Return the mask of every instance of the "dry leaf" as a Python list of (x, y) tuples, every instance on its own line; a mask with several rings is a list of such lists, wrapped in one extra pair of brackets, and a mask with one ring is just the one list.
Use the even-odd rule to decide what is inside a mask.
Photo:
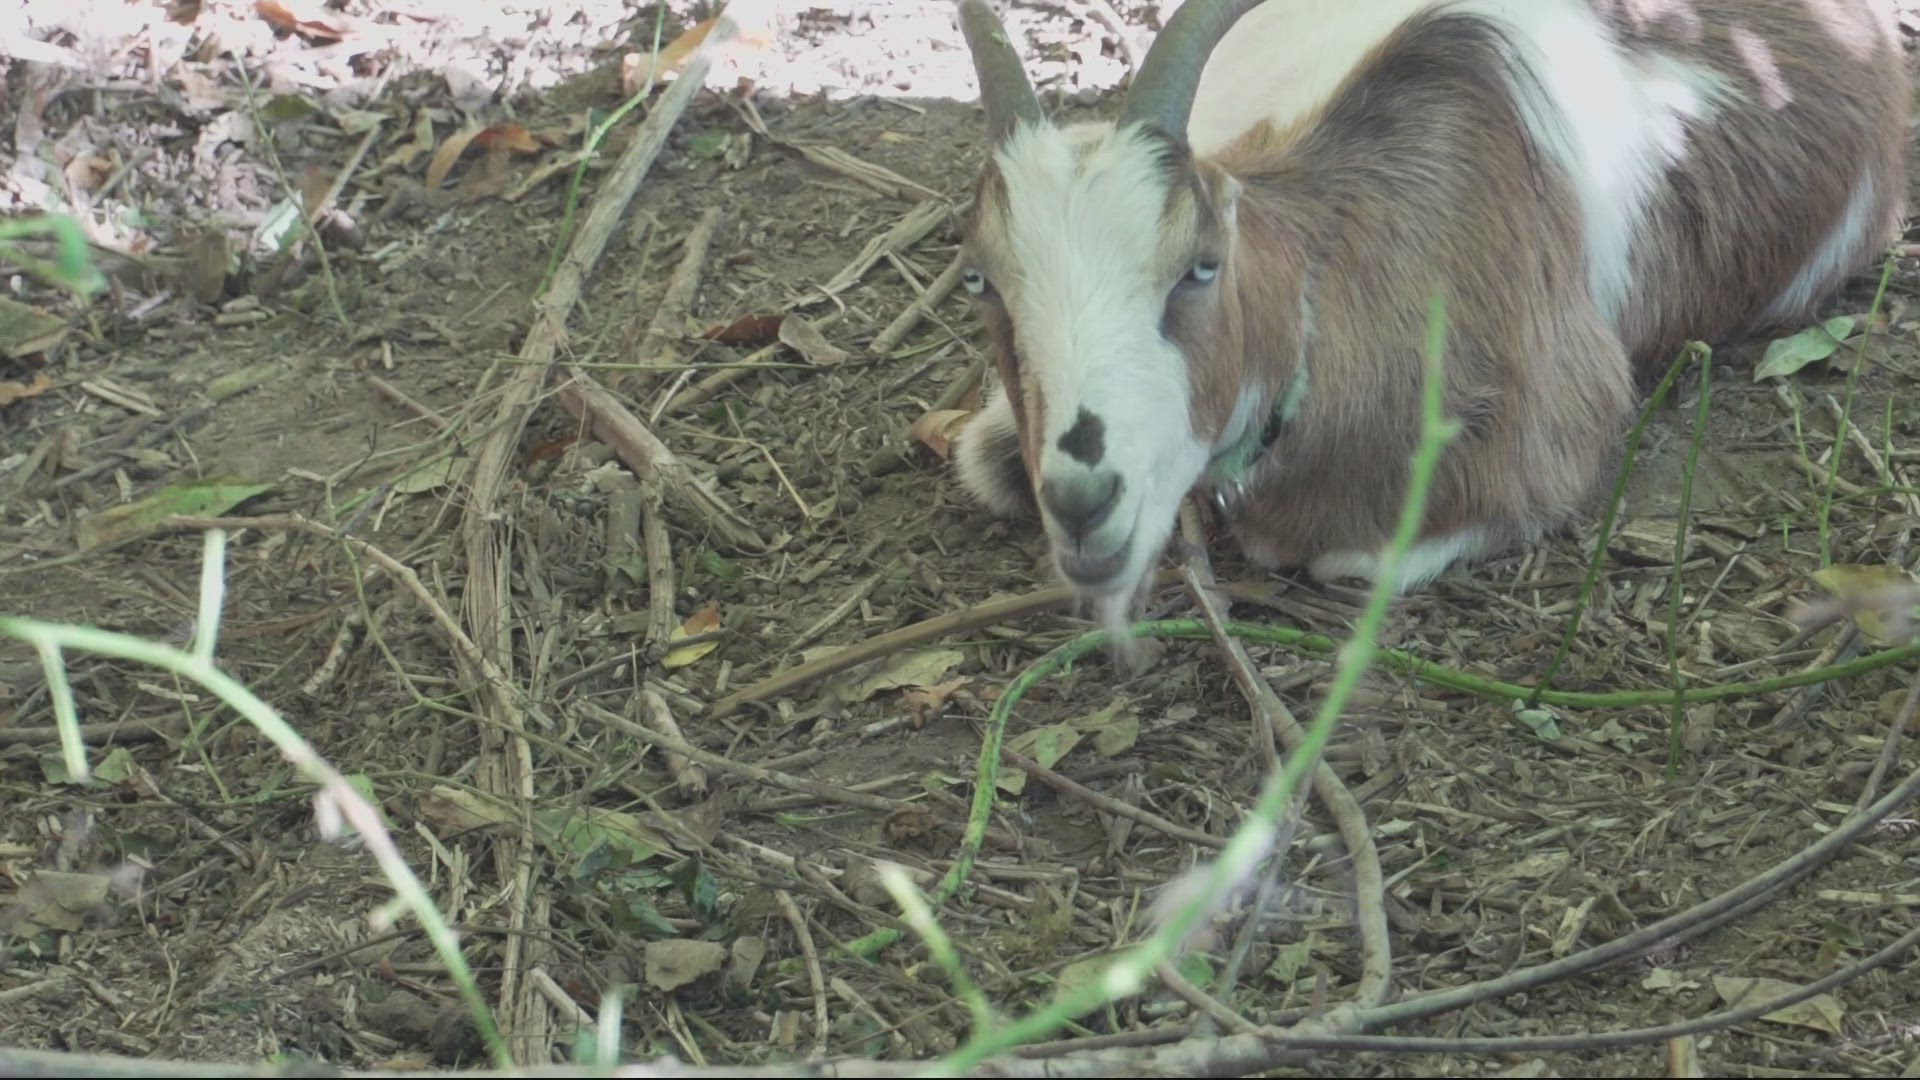
[(963, 677), (945, 682), (926, 686), (919, 686), (906, 689), (902, 696), (903, 701), (913, 713), (915, 728), (924, 727), (929, 713), (938, 713), (956, 692), (965, 686), (970, 680)]
[[(719, 629), (721, 624), (718, 604), (709, 604), (687, 618), (670, 636), (670, 643)], [(718, 648), (721, 641), (714, 639), (678, 648), (672, 649), (661, 662), (663, 667), (671, 669), (690, 665)]]
[(1910, 573), (1896, 566), (1835, 564), (1812, 574), (1815, 581), (1829, 591), (1834, 597), (1823, 612), (1818, 604), (1809, 610), (1830, 617), (1843, 615), (1852, 619), (1863, 634), (1880, 644), (1904, 642), (1913, 629), (1916, 605), (1920, 605), (1920, 585)]
[[(1070, 724), (1054, 724), (1033, 729), (1007, 740), (1006, 748), (1029, 758), (1045, 768), (1051, 768), (1077, 744), (1082, 734)], [(1029, 777), (1026, 772), (1008, 767), (1002, 771), (997, 780), (997, 787), (1011, 795), (1018, 795), (1023, 791)]]
[(183, 283), (191, 294), (202, 303), (216, 303), (225, 297), (227, 274), (232, 257), (228, 239), (222, 229), (210, 228), (203, 231), (189, 243), (181, 267)]
[(541, 152), (542, 144), (521, 124), (504, 122), (491, 125), (477, 132), (471, 140), (474, 145), (488, 150), (499, 149), (511, 152), (530, 154)]
[(889, 660), (879, 671), (854, 683), (841, 695), (845, 701), (865, 701), (881, 691), (906, 687), (921, 687), (933, 685), (965, 657), (960, 649), (936, 649), (898, 655)]
[(45, 372), (37, 372), (30, 383), (0, 380), (0, 408), (15, 401), (37, 396), (51, 387), (51, 381)]
[[(1832, 1035), (1840, 1034), (1845, 1010), (1831, 994), (1818, 994), (1799, 1003), (1764, 1015), (1760, 1018), (1768, 1022), (1806, 1027)], [(1732, 1008), (1740, 1008), (1783, 996), (1799, 989), (1798, 985), (1777, 979), (1724, 976), (1714, 976), (1713, 983), (1715, 992)]]
[(762, 347), (778, 339), (784, 316), (776, 314), (751, 314), (739, 317), (730, 323), (713, 326), (703, 333), (702, 337), (722, 344), (746, 347)]
[(655, 56), (639, 53), (630, 53), (623, 57), (621, 75), (623, 93), (630, 96), (647, 87), (650, 80), (656, 86), (663, 76), (677, 71), (704, 40), (714, 25), (716, 19), (710, 18), (697, 24), (678, 36)]
[(67, 332), (67, 321), (32, 306), (0, 295), (0, 354), (11, 359), (18, 359), (45, 352), (59, 343)]
[(311, 44), (332, 44), (344, 40), (349, 27), (321, 5), (292, 0), (292, 8), (279, 0), (256, 0), (254, 10), (278, 32), (296, 34)]
[(323, 167), (316, 164), (309, 164), (303, 170), (297, 186), (300, 193), (304, 217), (310, 222), (324, 208), (324, 204), (333, 184), (333, 177)]
[(926, 447), (942, 460), (949, 458), (953, 441), (972, 414), (970, 410), (963, 409), (932, 410), (913, 423), (910, 429), (911, 436)]
[(469, 129), (451, 135), (435, 152), (426, 173), (425, 186), (429, 192), (438, 188), (466, 149), (469, 143), (480, 134), (481, 129)]
[(644, 971), (646, 980), (654, 989), (669, 992), (718, 970), (729, 960), (728, 948), (714, 942), (685, 939), (670, 939), (646, 943), (644, 957)]
[(817, 327), (799, 316), (789, 315), (780, 321), (778, 332), (779, 340), (801, 354), (808, 362), (820, 366), (830, 366), (840, 364), (849, 358), (850, 354), (829, 342)]

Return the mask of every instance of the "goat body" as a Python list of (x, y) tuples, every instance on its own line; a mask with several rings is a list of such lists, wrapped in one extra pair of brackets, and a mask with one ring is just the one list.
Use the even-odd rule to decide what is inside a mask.
[(1024, 114), (994, 119), (1001, 138), (981, 178), (966, 247), (968, 274), (999, 360), (1002, 388), (960, 437), (961, 479), (986, 503), (1005, 512), (1038, 509), (1063, 575), (1118, 620), (1166, 543), (1180, 499), (1197, 485), (1215, 485), (1245, 551), (1266, 565), (1306, 565), (1318, 576), (1371, 576), (1405, 493), (1408, 458), (1416, 438), (1429, 297), (1447, 299), (1446, 408), (1464, 427), (1440, 462), (1420, 540), (1397, 584), (1414, 586), (1458, 559), (1493, 553), (1563, 524), (1587, 504), (1633, 406), (1636, 377), (1669, 361), (1688, 338), (1717, 341), (1796, 320), (1886, 244), (1902, 214), (1909, 87), (1891, 16), (1879, 0), (1278, 0), (1253, 7), (1212, 46), (1186, 103), (1132, 107), (1122, 121), (1057, 128)]

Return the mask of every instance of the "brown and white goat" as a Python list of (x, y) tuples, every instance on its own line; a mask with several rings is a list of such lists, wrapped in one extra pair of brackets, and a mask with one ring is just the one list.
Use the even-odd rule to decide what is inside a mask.
[(960, 436), (956, 458), (965, 486), (1002, 513), (1039, 512), (1060, 572), (1111, 621), (1124, 615), (1168, 539), (1182, 497), (1211, 486), (1250, 557), (1272, 566), (1305, 565), (1315, 576), (1372, 576), (1402, 499), (1415, 435), (1429, 297), (1447, 297), (1446, 408), (1464, 424), (1435, 477), (1422, 534), (1396, 584), (1416, 586), (1457, 560), (1493, 553), (1560, 525), (1586, 505), (1635, 401), (1636, 375), (1670, 360), (1686, 339), (1720, 340), (1805, 317), (1821, 297), (1883, 248), (1902, 213), (1909, 87), (1891, 12), (1869, 0), (1186, 0), (1146, 55), (1117, 123), (1048, 124), (1000, 24), (981, 0), (962, 0), (961, 13), (995, 144), (977, 187), (963, 273), (996, 350), (1002, 387)]

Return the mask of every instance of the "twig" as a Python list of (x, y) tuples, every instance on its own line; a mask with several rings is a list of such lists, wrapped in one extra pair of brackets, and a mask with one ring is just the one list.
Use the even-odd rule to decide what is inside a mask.
[[(1004, 598), (928, 619), (846, 647), (835, 654), (774, 674), (713, 703), (707, 714), (711, 720), (729, 716), (745, 705), (784, 694), (806, 684), (919, 643), (996, 624), (1008, 620), (1072, 607), (1076, 596), (1071, 588), (1057, 587), (1010, 598)], [(1162, 575), (1162, 583), (1172, 575)]]
[[(661, 410), (663, 414), (681, 412), (703, 403), (751, 372), (765, 367), (770, 359), (788, 346), (780, 342), (775, 342), (750, 353), (742, 362), (718, 368), (670, 398)], [(835, 312), (815, 321), (814, 328), (823, 330), (839, 320), (841, 313)]]
[[(475, 450), (461, 532), (466, 563), (464, 616), (478, 643), (480, 667), (463, 654), (469, 669), (490, 673), (476, 702), (484, 721), (479, 724), (482, 750), (489, 760), (479, 772), (488, 793), (513, 800), (532, 801), (531, 755), (523, 736), (516, 691), (499, 672), (512, 656), (509, 575), (499, 507), (520, 436), (567, 336), (566, 324), (591, 271), (626, 216), (626, 208), (678, 120), (706, 78), (712, 50), (733, 38), (734, 25), (723, 17), (687, 61), (678, 80), (662, 94), (603, 183), (535, 306), (533, 323), (519, 351), (520, 364), (501, 389), (495, 412)], [(496, 838), (501, 864), (513, 872), (503, 885), (516, 900), (508, 904), (509, 934), (502, 951), (498, 989), (506, 1028), (530, 1044), (545, 1047), (548, 1016), (522, 987), (530, 947), (523, 945), (535, 900), (531, 843), (526, 837), (507, 834)]]
[(437, 431), (446, 431), (449, 425), (447, 421), (436, 411), (412, 398), (399, 388), (377, 375), (368, 375), (368, 382), (384, 396), (421, 419)]
[(1258, 1035), (1264, 1033), (1259, 1025), (1235, 1012), (1218, 1000), (1181, 976), (1170, 961), (1163, 961), (1156, 966), (1156, 972), (1167, 988), (1204, 1015), (1237, 1034)]
[(815, 1020), (815, 1040), (810, 1059), (817, 1060), (824, 1057), (830, 1031), (830, 1025), (826, 999), (825, 981), (811, 932), (803, 915), (787, 890), (775, 890), (775, 897), (800, 946), (813, 993)]
[(646, 640), (649, 655), (657, 660), (667, 653), (676, 622), (674, 605), (675, 571), (659, 485), (653, 478), (642, 478), (640, 482), (642, 502), (641, 526), (649, 588)]
[(936, 198), (919, 203), (883, 234), (873, 239), (841, 270), (819, 288), (819, 298), (832, 298), (854, 285), (889, 252), (904, 251), (920, 241), (959, 210)]
[(1909, 683), (1908, 691), (1887, 730), (1882, 749), (1855, 803), (1855, 813), (1862, 812), (1873, 799), (1886, 775), (1899, 760), (1899, 749), (1906, 729), (1913, 719), (1920, 702), (1920, 671), (1916, 671)]
[(1896, 497), (1900, 499), (1909, 515), (1920, 516), (1920, 494), (1902, 491), (1899, 478), (1894, 475), (1883, 455), (1861, 429), (1845, 413), (1840, 403), (1830, 395), (1824, 395), (1824, 400), (1836, 422), (1873, 470), (1883, 485), (1892, 490)]
[(873, 338), (868, 347), (868, 354), (883, 357), (892, 352), (932, 309), (944, 300), (957, 286), (964, 269), (963, 256), (957, 251), (946, 268), (928, 284), (916, 299)]
[(1226, 839), (1185, 827), (1138, 807), (1092, 790), (1014, 751), (1003, 747), (1002, 756), (1006, 761), (1056, 790), (1085, 802), (1100, 811), (1140, 823), (1172, 837), (1195, 845), (1217, 849), (1225, 847)]
[(667, 752), (671, 752), (716, 771), (804, 794), (826, 801), (892, 814), (914, 809), (916, 804), (861, 793), (773, 770), (741, 763), (655, 731), (600, 706), (584, 701), (581, 706), (593, 716), (632, 737)]
[(677, 358), (677, 341), (681, 337), (692, 301), (698, 289), (711, 242), (722, 212), (715, 206), (703, 212), (683, 240), (681, 258), (674, 270), (637, 350), (641, 362), (650, 363), (670, 362)]
[(638, 476), (654, 478), (666, 496), (696, 516), (735, 550), (757, 553), (766, 551), (766, 544), (734, 511), (698, 482), (691, 468), (678, 457), (611, 393), (586, 375), (578, 374), (556, 390), (557, 400), (615, 452)]
[[(1361, 977), (1355, 991), (1355, 1001), (1368, 1006), (1384, 1001), (1390, 991), (1392, 944), (1386, 915), (1384, 876), (1365, 811), (1341, 778), (1323, 759), (1316, 762), (1309, 776), (1311, 790), (1330, 813), (1351, 861), (1356, 925), (1361, 945)], [(1182, 574), (1253, 712), (1256, 744), (1265, 752), (1269, 769), (1278, 767), (1275, 738), (1285, 743), (1290, 754), (1301, 753), (1308, 734), (1263, 677), (1257, 673), (1242, 641), (1226, 633), (1224, 620), (1211, 595), (1218, 585), (1207, 555), (1199, 515), (1191, 500), (1182, 505), (1180, 523), (1186, 546)], [(1282, 821), (1274, 852), (1284, 855), (1299, 819), (1297, 811)], [(1243, 957), (1262, 912), (1257, 906), (1245, 928), (1235, 957)]]
[[(649, 727), (669, 739), (685, 745), (685, 738), (674, 719), (664, 698), (655, 690), (644, 688), (641, 692), (642, 714)], [(662, 754), (678, 789), (685, 795), (701, 795), (707, 790), (707, 780), (705, 770), (674, 750), (662, 747)]]

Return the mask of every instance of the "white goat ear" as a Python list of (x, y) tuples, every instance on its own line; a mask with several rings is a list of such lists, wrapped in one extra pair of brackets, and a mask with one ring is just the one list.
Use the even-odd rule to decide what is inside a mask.
[(996, 388), (986, 406), (965, 425), (956, 437), (953, 459), (961, 482), (976, 499), (997, 513), (1009, 517), (1033, 516), (1035, 504), (1021, 449), (1013, 408), (1005, 387)]

